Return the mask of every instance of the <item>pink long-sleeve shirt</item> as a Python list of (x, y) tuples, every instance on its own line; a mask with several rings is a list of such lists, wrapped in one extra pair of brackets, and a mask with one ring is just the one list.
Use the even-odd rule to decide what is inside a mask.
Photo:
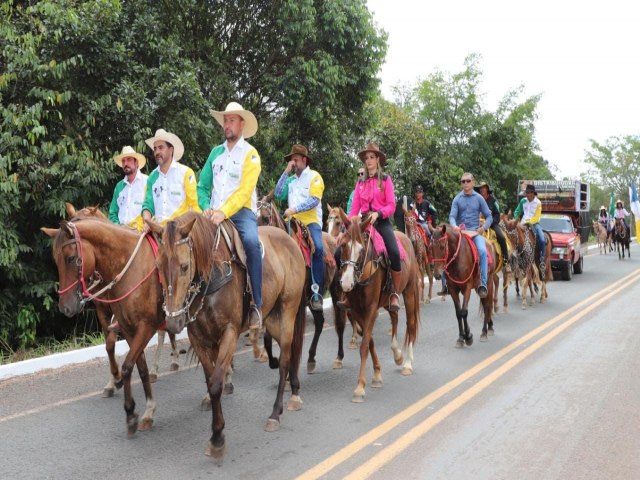
[(387, 174), (382, 182), (382, 189), (378, 188), (378, 179), (374, 177), (367, 178), (364, 182), (357, 182), (354, 195), (353, 200), (349, 214), (349, 219), (361, 213), (365, 214), (369, 212), (379, 212), (382, 218), (389, 218), (395, 211), (396, 205), (394, 187), (390, 176)]

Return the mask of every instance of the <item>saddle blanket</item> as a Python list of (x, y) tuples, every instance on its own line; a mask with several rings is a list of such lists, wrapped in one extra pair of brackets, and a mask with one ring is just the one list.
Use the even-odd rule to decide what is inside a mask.
[[(387, 256), (387, 252), (385, 244), (383, 239), (379, 232), (371, 225), (369, 225), (366, 230), (372, 240), (372, 245), (373, 243), (375, 253), (378, 255), (383, 255)], [(400, 257), (401, 261), (407, 260), (407, 254), (403, 246), (396, 235), (396, 240), (400, 253)]]
[[(473, 239), (479, 232), (471, 232), (476, 235), (471, 235), (465, 231), (463, 233), (465, 238), (466, 238), (473, 253), (474, 258), (478, 259), (479, 264), (479, 255), (475, 243)], [(490, 270), (493, 266), (494, 261), (493, 259), (493, 255), (490, 254), (490, 251), (488, 247), (487, 250), (488, 267)], [(486, 244), (488, 244), (487, 240), (483, 237), (482, 237)]]

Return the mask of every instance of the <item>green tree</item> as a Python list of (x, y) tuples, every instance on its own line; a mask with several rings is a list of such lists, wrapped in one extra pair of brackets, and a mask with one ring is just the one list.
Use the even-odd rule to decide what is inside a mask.
[[(622, 137), (609, 137), (603, 144), (591, 139), (590, 149), (586, 153), (585, 161), (589, 167), (587, 174), (589, 181), (601, 187), (607, 191), (613, 191), (616, 197), (622, 197), (628, 206), (628, 189), (631, 184), (637, 185), (640, 178), (640, 136), (633, 135)], [(608, 209), (608, 199), (606, 205)]]

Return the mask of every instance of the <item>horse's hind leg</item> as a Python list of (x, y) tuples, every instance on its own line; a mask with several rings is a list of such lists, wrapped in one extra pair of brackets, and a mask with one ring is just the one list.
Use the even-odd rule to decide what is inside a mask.
[(159, 369), (159, 361), (162, 349), (164, 345), (165, 333), (167, 332), (164, 330), (160, 330), (160, 328), (157, 332), (157, 344), (154, 352), (152, 364), (150, 372), (150, 379), (151, 383), (155, 383), (157, 380)]
[(314, 334), (309, 350), (308, 354), (307, 371), (310, 374), (314, 372), (316, 367), (316, 352), (317, 346), (322, 330), (324, 323), (324, 317), (323, 312), (316, 311), (312, 311), (312, 315), (314, 320), (314, 328), (315, 326)]
[(376, 351), (374, 341), (371, 336), (369, 349), (370, 351), (373, 368), (373, 375), (371, 385), (372, 388), (381, 388), (383, 384), (381, 372), (381, 365)]
[(152, 391), (150, 377), (147, 371), (147, 365), (144, 353), (142, 353), (139, 357), (136, 363), (143, 387), (146, 399), (146, 404), (145, 411), (141, 419), (139, 430), (142, 431), (149, 431), (153, 425), (153, 419), (156, 409), (156, 401), (154, 400)]
[(397, 337), (398, 312), (393, 312), (389, 311), (392, 327), (392, 335), (391, 348), (393, 355), (394, 361), (396, 365), (402, 365), (403, 361), (404, 361), (403, 356), (401, 349), (398, 344)]

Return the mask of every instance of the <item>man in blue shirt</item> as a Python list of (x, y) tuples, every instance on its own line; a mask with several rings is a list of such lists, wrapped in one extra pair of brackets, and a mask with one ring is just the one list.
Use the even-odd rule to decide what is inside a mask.
[[(477, 231), (479, 235), (476, 235), (473, 239), (479, 253), (481, 283), (477, 291), (481, 299), (487, 297), (488, 261), (485, 239), (482, 235), (491, 225), (493, 220), (491, 212), (484, 198), (474, 190), (475, 180), (471, 173), (466, 172), (462, 175), (461, 180), (462, 191), (456, 195), (453, 201), (449, 218), (449, 224), (456, 226), (464, 227), (467, 231)], [(484, 225), (480, 225), (480, 214), (484, 215), (485, 221)]]

